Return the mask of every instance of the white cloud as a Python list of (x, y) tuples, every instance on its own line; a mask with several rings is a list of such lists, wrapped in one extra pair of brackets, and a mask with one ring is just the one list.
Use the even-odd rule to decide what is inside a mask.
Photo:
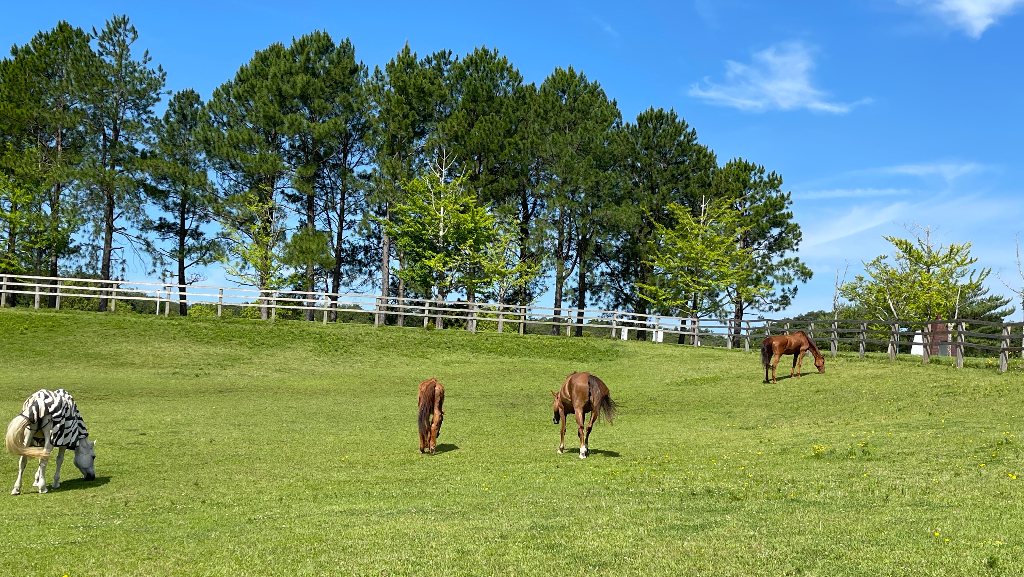
[(814, 65), (809, 51), (801, 42), (785, 42), (753, 54), (753, 62), (749, 65), (726, 60), (726, 84), (716, 84), (705, 77), (706, 88), (701, 88), (700, 83), (692, 84), (688, 94), (715, 103), (748, 111), (761, 112), (772, 109), (789, 110), (802, 109), (839, 114), (848, 113), (855, 105), (871, 101), (866, 99), (853, 103), (828, 102), (827, 93), (812, 86), (809, 74)]
[(601, 19), (596, 16), (592, 16), (594, 21), (604, 32), (608, 34), (613, 38), (618, 39), (621, 34), (610, 25)]
[(936, 13), (950, 24), (963, 29), (967, 34), (974, 38), (980, 38), (984, 31), (999, 18), (1009, 14), (1020, 5), (1024, 4), (1024, 0), (899, 0), (905, 4), (911, 4), (925, 7), (929, 11)]
[(839, 189), (814, 190), (794, 192), (794, 198), (811, 200), (824, 199), (851, 198), (863, 198), (893, 196), (909, 194), (914, 194), (914, 190), (902, 188), (841, 188)]
[(916, 176), (940, 175), (948, 182), (958, 177), (985, 168), (981, 165), (976, 163), (930, 163), (925, 164), (901, 165), (885, 169), (886, 172), (894, 174), (906, 174)]
[(822, 215), (819, 221), (809, 226), (804, 234), (800, 249), (806, 249), (838, 240), (892, 221), (907, 211), (912, 204), (902, 201), (886, 206), (858, 206), (848, 207), (843, 210), (842, 216), (833, 219), (826, 215)]

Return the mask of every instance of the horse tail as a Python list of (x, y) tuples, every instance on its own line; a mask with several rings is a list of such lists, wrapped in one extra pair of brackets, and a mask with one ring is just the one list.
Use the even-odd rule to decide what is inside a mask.
[(763, 341), (761, 347), (761, 363), (766, 369), (770, 367), (771, 362), (773, 354), (772, 346), (769, 338), (766, 337)]
[(595, 414), (599, 418), (602, 414), (612, 425), (617, 409), (617, 403), (611, 398), (607, 386), (599, 378), (594, 375), (589, 375), (588, 380), (589, 395), (591, 399), (601, 398), (593, 409)]
[(428, 435), (429, 425), (429, 416), (433, 413), (435, 402), (435, 381), (432, 379), (426, 383), (430, 386), (421, 387), (419, 394), (418, 425), (420, 434), (424, 436)]
[(30, 447), (26, 445), (24, 432), (30, 423), (29, 419), (23, 415), (18, 414), (10, 423), (7, 429), (6, 438), (6, 447), (8, 452), (14, 455), (25, 456), (32, 458), (44, 459), (48, 458), (49, 454), (44, 448), (36, 447)]

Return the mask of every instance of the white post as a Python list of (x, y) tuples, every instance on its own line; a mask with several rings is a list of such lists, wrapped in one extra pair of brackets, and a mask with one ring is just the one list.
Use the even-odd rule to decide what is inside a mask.
[(155, 304), (155, 314), (158, 316), (160, 313), (160, 301), (161, 303), (160, 294), (160, 289), (156, 289)]
[(425, 329), (429, 326), (430, 307), (430, 300), (425, 299), (424, 302), (423, 328)]
[(55, 310), (60, 310), (61, 297), (61, 293), (62, 281), (58, 281), (57, 285), (55, 301)]
[(278, 291), (273, 291), (271, 303), (272, 308), (271, 315), (271, 320), (276, 321), (277, 299), (278, 295)]
[(527, 308), (524, 306), (520, 308), (521, 313), (521, 317), (519, 325), (519, 335), (525, 335), (526, 314)]
[(326, 293), (323, 296), (323, 323), (325, 326), (328, 322), (328, 317), (329, 299)]
[(628, 340), (628, 327), (624, 326), (621, 328), (621, 332), (620, 336), (621, 340)]
[(503, 305), (499, 303), (498, 306), (498, 320), (497, 331), (500, 335), (503, 331), (503, 326), (504, 322), (503, 315)]
[(34, 308), (39, 310), (40, 306), (40, 284), (37, 282), (35, 286), (34, 303)]
[(217, 316), (219, 319), (222, 315), (223, 297), (224, 291), (222, 287), (219, 291), (218, 301), (217, 308)]
[(169, 318), (169, 314), (172, 298), (172, 294), (170, 286), (166, 287), (166, 298), (164, 310), (164, 316)]

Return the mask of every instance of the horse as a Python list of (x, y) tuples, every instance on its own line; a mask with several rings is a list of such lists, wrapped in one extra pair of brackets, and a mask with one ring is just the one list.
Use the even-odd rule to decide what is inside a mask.
[(95, 441), (89, 441), (87, 430), (72, 396), (63, 389), (52, 391), (41, 389), (25, 400), (21, 413), (12, 419), (6, 431), (6, 447), (9, 452), (20, 457), (18, 475), (11, 495), (21, 494), (22, 477), (30, 457), (40, 459), (33, 485), (42, 493), (47, 493), (46, 478), (46, 468), (51, 451), (55, 447), (59, 448), (52, 485), (55, 489), (60, 487), (60, 472), (66, 448), (74, 451), (74, 463), (88, 482), (95, 479)]
[(418, 403), (418, 423), (420, 442), (420, 454), (428, 450), (431, 455), (435, 454), (437, 441), (445, 412), (443, 408), (444, 396), (444, 387), (434, 377), (419, 384)]
[[(793, 364), (797, 377), (800, 377), (800, 368), (804, 353), (809, 350), (814, 358), (814, 362), (819, 374), (824, 373), (824, 358), (813, 341), (802, 331), (796, 331), (791, 334), (766, 337), (762, 343), (761, 352), (761, 362), (765, 369), (765, 383), (769, 382), (767, 369), (771, 368), (771, 382), (777, 384), (776, 375), (776, 368), (782, 355), (789, 354), (794, 354)], [(791, 379), (794, 372), (791, 368)]]
[[(571, 412), (575, 414), (580, 442), (579, 459), (585, 459), (589, 454), (588, 444), (591, 431), (601, 412), (611, 425), (616, 412), (617, 405), (611, 398), (607, 386), (597, 377), (588, 373), (574, 372), (568, 376), (558, 392), (551, 391), (554, 397), (553, 408), (553, 424), (561, 424), (561, 439), (558, 451), (559, 455), (564, 452), (564, 441), (566, 426), (566, 414)], [(584, 428), (586, 412), (591, 412), (590, 424)]]

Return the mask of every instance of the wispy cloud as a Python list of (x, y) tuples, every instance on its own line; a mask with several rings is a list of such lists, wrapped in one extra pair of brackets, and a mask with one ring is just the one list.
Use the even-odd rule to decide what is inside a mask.
[(901, 188), (840, 188), (824, 190), (794, 191), (793, 198), (810, 200), (827, 199), (852, 198), (857, 199), (893, 196), (913, 194), (915, 191), (911, 189)]
[(620, 33), (612, 27), (612, 26), (596, 16), (592, 16), (594, 21), (603, 31), (611, 36), (616, 39), (620, 38)]
[(837, 114), (848, 113), (855, 105), (870, 102), (869, 98), (852, 103), (830, 102), (827, 93), (811, 85), (810, 73), (814, 66), (810, 51), (801, 42), (784, 42), (753, 54), (752, 63), (748, 65), (733, 61), (726, 61), (726, 83), (718, 84), (705, 77), (703, 87), (698, 83), (692, 84), (688, 95), (707, 100), (711, 103), (734, 107), (742, 110), (760, 112), (773, 109), (786, 110), (804, 109)]
[(1019, 6), (1024, 4), (1024, 0), (897, 0), (903, 4), (920, 6), (929, 11), (937, 14), (951, 25), (962, 29), (970, 36), (974, 38), (980, 38), (984, 31), (998, 19), (1011, 13)]
[(936, 163), (916, 164), (901, 165), (884, 169), (885, 172), (892, 174), (904, 174), (918, 176), (922, 176), (939, 175), (948, 182), (960, 176), (983, 169), (983, 165), (975, 163), (947, 163), (940, 162)]
[(901, 201), (885, 206), (854, 206), (845, 210), (843, 215), (835, 219), (825, 218), (820, 222), (813, 225), (804, 233), (801, 249), (810, 248), (844, 238), (892, 221), (904, 213), (911, 204), (907, 202)]

